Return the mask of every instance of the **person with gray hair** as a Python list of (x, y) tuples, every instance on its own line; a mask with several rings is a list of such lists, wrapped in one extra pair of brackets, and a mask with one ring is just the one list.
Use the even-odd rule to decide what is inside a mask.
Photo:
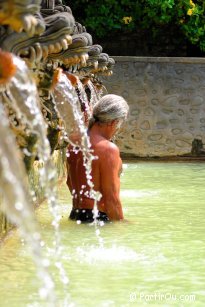
[(123, 97), (117, 95), (111, 94), (109, 94), (104, 96), (94, 105), (92, 117), (90, 120), (89, 125), (89, 129), (92, 127), (95, 122), (107, 123), (108, 122), (119, 119), (119, 120), (123, 121), (126, 119), (129, 109), (129, 107), (127, 103), (124, 99)]
[[(102, 97), (94, 106), (92, 116), (89, 123), (88, 129), (88, 133), (93, 151), (93, 155), (98, 157), (92, 161), (92, 181), (94, 185), (94, 190), (100, 192), (102, 196), (100, 200), (97, 203), (98, 213), (97, 220), (112, 221), (123, 220), (123, 212), (119, 194), (120, 192), (120, 175), (122, 167), (122, 163), (118, 147), (111, 141), (113, 137), (117, 132), (122, 124), (127, 118), (129, 107), (123, 97), (116, 95), (110, 94)], [(73, 197), (73, 207), (70, 215), (70, 219), (75, 220), (79, 220), (82, 222), (93, 222), (93, 216), (94, 200), (90, 195), (90, 189), (86, 179), (86, 171), (83, 162), (82, 152), (76, 153), (73, 147), (71, 145), (68, 149), (69, 154), (67, 160), (67, 166), (69, 170), (67, 180), (67, 184), (70, 190), (71, 191), (75, 191), (75, 197)]]

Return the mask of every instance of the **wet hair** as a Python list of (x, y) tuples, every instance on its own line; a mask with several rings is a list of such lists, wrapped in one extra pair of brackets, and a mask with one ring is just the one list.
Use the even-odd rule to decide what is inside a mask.
[(91, 118), (89, 122), (89, 130), (96, 122), (103, 123), (107, 123), (117, 119), (121, 119), (125, 120), (127, 117), (129, 109), (129, 107), (127, 103), (123, 97), (116, 95), (113, 94), (109, 94), (104, 96), (94, 105), (93, 109), (93, 113)]

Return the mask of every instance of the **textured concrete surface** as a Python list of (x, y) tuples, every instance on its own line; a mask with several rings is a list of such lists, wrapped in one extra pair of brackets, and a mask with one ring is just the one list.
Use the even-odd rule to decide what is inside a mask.
[(175, 156), (190, 153), (192, 141), (196, 138), (200, 139), (205, 142), (205, 58), (169, 58), (135, 57), (114, 57), (116, 62), (112, 77), (102, 79), (109, 93), (121, 95), (128, 101), (130, 108), (130, 113), (128, 121), (119, 135), (116, 141), (120, 148), (121, 152), (142, 157), (154, 157)]

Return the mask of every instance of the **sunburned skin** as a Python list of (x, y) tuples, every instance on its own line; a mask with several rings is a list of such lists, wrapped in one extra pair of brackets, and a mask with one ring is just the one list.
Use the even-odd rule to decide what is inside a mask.
[[(123, 214), (122, 207), (119, 195), (120, 193), (120, 175), (122, 171), (122, 163), (118, 147), (110, 141), (118, 127), (118, 121), (115, 120), (108, 124), (103, 124), (96, 123), (88, 132), (93, 151), (93, 155), (97, 157), (92, 163), (92, 171), (91, 173), (95, 191), (99, 191), (102, 196), (100, 200), (97, 204), (98, 210), (107, 214), (108, 218), (112, 221), (117, 220), (123, 220)], [(93, 209), (94, 204), (94, 200), (88, 197), (86, 192), (89, 192), (90, 188), (87, 183), (85, 172), (85, 168), (83, 165), (83, 157), (81, 151), (75, 152), (75, 149), (71, 146), (69, 146), (68, 151), (69, 155), (67, 159), (67, 165), (68, 171), (67, 184), (72, 194), (73, 192), (73, 208), (78, 209)], [(77, 142), (80, 142), (76, 134), (72, 141)]]

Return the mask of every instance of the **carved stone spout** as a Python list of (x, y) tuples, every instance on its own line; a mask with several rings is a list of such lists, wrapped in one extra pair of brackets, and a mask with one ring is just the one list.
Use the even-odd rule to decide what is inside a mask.
[(68, 48), (72, 41), (71, 35), (73, 31), (74, 25), (74, 17), (69, 13), (65, 12), (63, 13), (59, 13), (45, 18), (46, 27), (44, 32), (40, 36), (36, 35), (31, 37), (25, 32), (20, 33), (12, 32), (8, 30), (4, 30), (1, 37), (0, 43), (2, 49), (12, 52), (20, 56), (25, 59), (29, 62), (33, 64), (34, 62), (39, 63), (43, 59), (47, 58), (49, 53), (57, 53)]
[(35, 34), (39, 34), (43, 32), (44, 28), (44, 23), (38, 18), (39, 16), (38, 14), (40, 10), (40, 5), (41, 1), (39, 0), (34, 1), (32, 0), (9, 0), (11, 1), (5, 0), (0, 0), (0, 24), (3, 25), (7, 25), (11, 27), (14, 31), (19, 32), (25, 31), (26, 32), (31, 36), (35, 33)]
[[(63, 4), (61, 0), (0, 0), (0, 46), (3, 51), (0, 52), (0, 85), (3, 84), (7, 85), (16, 71), (16, 67), (12, 63), (12, 56), (8, 52), (15, 54), (25, 61), (35, 79), (39, 94), (42, 114), (47, 125), (47, 133), (52, 153), (59, 145), (59, 139), (61, 132), (62, 122), (66, 123), (67, 134), (69, 134), (70, 128), (73, 124), (69, 125), (67, 116), (62, 119), (63, 109), (61, 102), (63, 98), (60, 92), (54, 91), (54, 84), (58, 81), (55, 74), (56, 68), (62, 68), (65, 74), (73, 73), (70, 76), (75, 79), (75, 83), (69, 85), (69, 91), (74, 92), (76, 101), (80, 104), (81, 100), (80, 89), (77, 96), (74, 88), (81, 84), (82, 86), (81, 90), (85, 91), (86, 83), (84, 85), (79, 81), (84, 77), (83, 81), (90, 81), (93, 76), (102, 75), (110, 75), (115, 61), (105, 53), (102, 53), (102, 47), (99, 45), (93, 45), (92, 37), (80, 23), (76, 22), (69, 7)], [(19, 146), (23, 153), (27, 151), (30, 155), (25, 156), (24, 161), (28, 170), (29, 170), (36, 155), (36, 146), (40, 133), (36, 136), (35, 132), (29, 127), (29, 123), (22, 123), (18, 117), (17, 110), (12, 105), (13, 101), (9, 101), (7, 108), (9, 120)], [(8, 94), (5, 89), (3, 103), (6, 105), (9, 99)], [(22, 88), (22, 96), (20, 100), (23, 107), (25, 92)], [(66, 90), (66, 79), (65, 83), (62, 90)], [(73, 105), (69, 105), (70, 111)], [(91, 97), (91, 90), (89, 93)]]

